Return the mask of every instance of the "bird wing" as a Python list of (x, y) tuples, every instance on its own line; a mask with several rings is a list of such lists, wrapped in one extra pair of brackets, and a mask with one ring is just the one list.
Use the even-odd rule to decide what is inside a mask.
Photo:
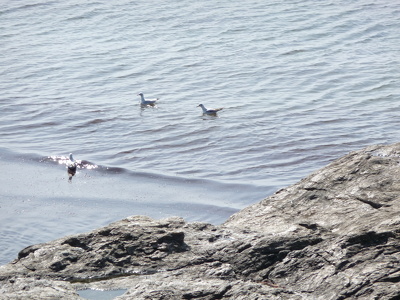
[(160, 99), (157, 98), (155, 99), (146, 99), (144, 103), (154, 103)]
[(208, 109), (207, 112), (210, 113), (215, 113), (223, 109), (224, 108), (217, 108), (215, 109)]

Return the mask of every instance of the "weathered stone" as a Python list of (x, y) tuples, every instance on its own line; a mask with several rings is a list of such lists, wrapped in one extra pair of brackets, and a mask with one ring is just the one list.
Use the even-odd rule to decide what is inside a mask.
[(400, 143), (389, 146), (374, 146), (348, 154), (290, 187), (286, 188), (230, 217), (223, 225), (215, 226), (204, 223), (187, 223), (179, 217), (156, 221), (146, 217), (130, 217), (89, 233), (66, 237), (47, 243), (31, 246), (22, 250), (15, 261), (0, 268), (0, 299), (80, 299), (76, 293), (76, 289), (129, 289), (120, 299), (325, 299), (400, 299)]
[(39, 299), (44, 300), (54, 300), (63, 299), (76, 300), (81, 299), (75, 289), (71, 288), (71, 284), (67, 282), (61, 281), (30, 278), (23, 278), (15, 277), (15, 278), (8, 280), (2, 282), (0, 290), (0, 299), (15, 300)]

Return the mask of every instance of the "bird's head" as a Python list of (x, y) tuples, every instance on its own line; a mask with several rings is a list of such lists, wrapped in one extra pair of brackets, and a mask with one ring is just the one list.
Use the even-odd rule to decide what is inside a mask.
[(141, 92), (137, 95), (139, 96), (143, 96), (143, 93)]

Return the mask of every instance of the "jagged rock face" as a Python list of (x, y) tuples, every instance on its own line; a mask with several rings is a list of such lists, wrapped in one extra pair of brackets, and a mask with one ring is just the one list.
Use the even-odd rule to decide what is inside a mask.
[(119, 275), (123, 273), (136, 274), (151, 274), (161, 268), (168, 267), (168, 256), (172, 254), (187, 251), (187, 246), (184, 242), (184, 234), (180, 229), (185, 222), (181, 219), (170, 219), (166, 222), (154, 222), (146, 217), (135, 217), (125, 219), (89, 233), (71, 236), (57, 240), (51, 243), (35, 245), (25, 248), (18, 254), (18, 258), (14, 263), (14, 267), (21, 266), (18, 270), (24, 275), (39, 274), (43, 277), (70, 281)]
[(374, 146), (350, 154), (335, 161), (326, 167), (312, 174), (294, 185), (279, 191), (259, 203), (253, 205), (230, 217), (225, 225), (246, 228), (272, 234), (285, 234), (312, 229), (349, 234), (371, 229), (371, 226), (389, 227), (400, 220), (398, 212), (400, 201), (400, 144), (389, 146)]
[(400, 208), (400, 143), (389, 146), (376, 146), (352, 153), (334, 162), (297, 183), (232, 216), (221, 227), (203, 223), (187, 223), (178, 217), (157, 221), (144, 217), (131, 217), (91, 232), (62, 238), (49, 243), (34, 245), (22, 250), (15, 261), (0, 268), (0, 299), (81, 299), (74, 290), (84, 288), (110, 289), (124, 288), (129, 290), (117, 299), (331, 299), (400, 299)]

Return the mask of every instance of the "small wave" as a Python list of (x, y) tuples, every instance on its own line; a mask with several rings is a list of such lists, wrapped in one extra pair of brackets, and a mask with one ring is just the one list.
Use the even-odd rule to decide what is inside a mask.
[[(126, 168), (100, 165), (87, 160), (75, 160), (78, 164), (78, 168), (83, 169), (90, 170), (110, 176), (123, 175), (127, 178), (134, 178), (145, 181), (152, 180), (173, 186), (191, 185), (192, 187), (197, 186), (206, 186), (212, 189), (218, 190), (243, 189), (255, 191), (261, 187), (249, 183), (225, 182), (223, 180), (219, 180), (193, 177), (193, 174), (180, 174), (182, 175), (173, 174), (157, 173), (137, 170), (133, 171)], [(9, 150), (0, 148), (0, 156), (3, 152), (6, 156), (12, 155), (15, 160), (31, 161), (33, 163), (46, 163), (62, 165), (66, 165), (69, 161), (69, 157), (65, 155), (52, 155), (43, 157), (39, 157), (34, 154), (18, 154), (10, 152)]]
[(91, 120), (86, 123), (85, 126), (88, 125), (103, 123), (109, 121), (105, 119), (93, 119), (95, 120)]
[(74, 125), (74, 128), (78, 129), (83, 128), (88, 128), (93, 125), (98, 125), (103, 123), (107, 123), (107, 122), (115, 120), (116, 118), (97, 118), (89, 120), (84, 120), (78, 124)]
[(295, 50), (290, 50), (281, 54), (281, 55), (286, 56), (291, 55), (295, 55), (299, 53), (307, 52), (307, 50), (305, 49), (293, 49)]
[[(60, 156), (55, 155), (51, 156), (45, 157), (40, 160), (40, 162), (55, 162), (59, 164), (66, 165), (67, 165), (69, 161), (70, 161), (68, 156)], [(76, 160), (77, 166), (78, 168), (83, 169), (87, 169), (89, 170), (93, 169), (97, 169), (98, 167), (97, 165), (88, 161), (84, 160)]]
[[(40, 3), (28, 4), (15, 7), (14, 7), (0, 11), (0, 15), (2, 14), (6, 14), (11, 13), (22, 10), (34, 10), (39, 7), (42, 7), (49, 6), (54, 3), (56, 2), (54, 1), (48, 1), (50, 2)], [(16, 2), (12, 2), (13, 4)]]

